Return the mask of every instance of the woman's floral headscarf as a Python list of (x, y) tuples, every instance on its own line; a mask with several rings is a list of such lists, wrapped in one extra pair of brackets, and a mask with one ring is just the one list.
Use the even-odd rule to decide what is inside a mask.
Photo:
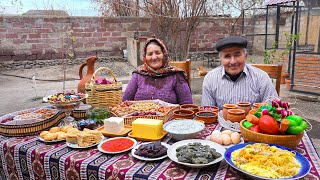
[[(138, 67), (133, 73), (137, 73), (143, 75), (145, 75), (153, 77), (165, 77), (173, 74), (176, 73), (182, 72), (183, 73), (185, 78), (187, 79), (187, 77), (186, 73), (183, 69), (173, 66), (172, 66), (168, 63), (170, 62), (169, 53), (166, 46), (160, 39), (155, 38), (151, 38), (146, 41), (146, 42), (143, 49), (144, 50), (143, 55), (143, 62), (144, 64)], [(162, 50), (164, 55), (163, 58), (163, 62), (162, 67), (158, 69), (154, 69), (149, 66), (146, 62), (146, 52), (147, 46), (152, 42), (157, 42), (160, 46)]]

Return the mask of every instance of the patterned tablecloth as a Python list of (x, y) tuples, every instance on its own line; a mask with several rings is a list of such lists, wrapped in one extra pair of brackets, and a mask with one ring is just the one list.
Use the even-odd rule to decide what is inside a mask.
[[(174, 163), (168, 158), (162, 160), (151, 162), (146, 162), (135, 159), (130, 152), (114, 155), (104, 154), (98, 151), (96, 147), (85, 149), (73, 149), (68, 147), (65, 142), (46, 144), (38, 140), (38, 136), (18, 137), (8, 137), (0, 136), (0, 179), (94, 179), (220, 179), (249, 179), (246, 175), (234, 169), (224, 161), (202, 169), (193, 169)], [(306, 132), (301, 142), (298, 146), (296, 150), (305, 156), (309, 161), (312, 167), (310, 172), (304, 179), (319, 179), (320, 173), (320, 160)], [(221, 129), (220, 125), (207, 125), (205, 130), (202, 131), (200, 135), (203, 138), (210, 134), (214, 129)], [(162, 141), (171, 144), (175, 142), (168, 134)]]

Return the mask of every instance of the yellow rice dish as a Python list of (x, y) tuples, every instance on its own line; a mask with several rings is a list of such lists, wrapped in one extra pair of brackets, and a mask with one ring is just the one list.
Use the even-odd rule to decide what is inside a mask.
[(280, 149), (274, 146), (270, 146), (266, 144), (251, 144), (253, 145), (248, 145), (241, 149), (234, 151), (231, 156), (232, 158), (232, 162), (238, 167), (243, 170), (252, 174), (268, 178), (286, 178), (291, 177), (298, 174), (299, 170), (301, 167), (300, 163), (295, 159), (295, 154), (289, 151)]

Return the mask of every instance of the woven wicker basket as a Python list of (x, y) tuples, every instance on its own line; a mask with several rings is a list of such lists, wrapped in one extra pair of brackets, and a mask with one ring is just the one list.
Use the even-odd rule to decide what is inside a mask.
[(65, 117), (65, 113), (64, 113), (60, 111), (52, 117), (48, 119), (35, 123), (20, 125), (8, 125), (0, 124), (0, 134), (6, 136), (23, 136), (34, 135), (39, 133), (44, 130), (51, 128), (52, 126), (56, 126), (60, 123), (61, 119)]
[(171, 119), (173, 118), (173, 111), (174, 111), (180, 108), (178, 105), (177, 107), (173, 108), (165, 114), (164, 115), (154, 116), (142, 116), (126, 117), (124, 119), (124, 124), (130, 126), (131, 126), (133, 121), (139, 118), (154, 119), (163, 120), (163, 123), (165, 123)]
[[(88, 81), (85, 85), (85, 90), (88, 95), (86, 102), (94, 107), (105, 107), (107, 108), (112, 107), (118, 105), (122, 102), (122, 83), (117, 81), (116, 77), (110, 69), (106, 67), (99, 67), (94, 73), (91, 79), (91, 81)], [(101, 71), (106, 71), (113, 76), (113, 83), (111, 84), (96, 84), (95, 81), (96, 74)]]
[(242, 125), (245, 120), (242, 120), (240, 123), (240, 128), (241, 134), (245, 141), (250, 142), (259, 142), (264, 143), (275, 144), (291, 148), (293, 149), (294, 148), (299, 144), (302, 138), (304, 133), (303, 133), (296, 135), (270, 135), (261, 133), (257, 133), (249, 130), (247, 129)]

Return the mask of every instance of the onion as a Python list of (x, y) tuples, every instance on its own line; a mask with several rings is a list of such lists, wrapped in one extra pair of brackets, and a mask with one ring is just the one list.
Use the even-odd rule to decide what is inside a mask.
[(263, 109), (262, 111), (262, 115), (269, 115), (269, 113), (267, 109)]

